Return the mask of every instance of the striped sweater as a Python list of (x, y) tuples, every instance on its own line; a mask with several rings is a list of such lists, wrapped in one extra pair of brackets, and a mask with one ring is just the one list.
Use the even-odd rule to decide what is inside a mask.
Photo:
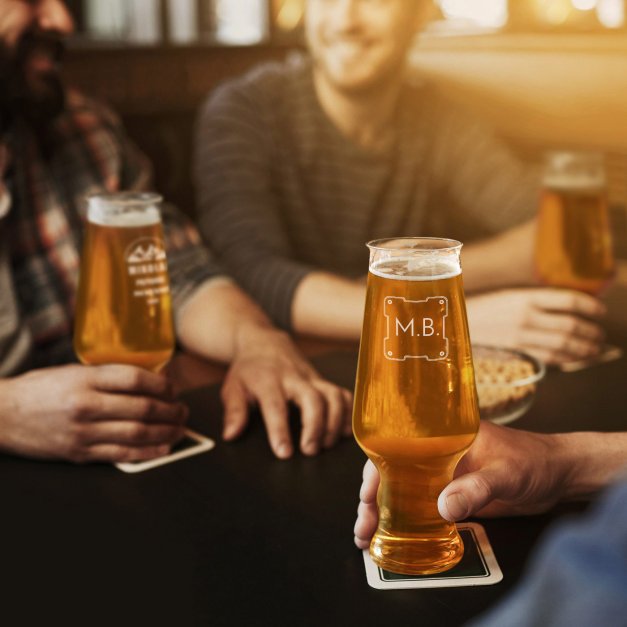
[(198, 121), (195, 162), (200, 227), (226, 271), (252, 295), (281, 327), (290, 328), (292, 300), (299, 282), (309, 273), (317, 269), (353, 278), (367, 272), (367, 241), (381, 237), (429, 235), (456, 237), (466, 240), (495, 233), (531, 217), (535, 209), (537, 189), (535, 175), (523, 168), (491, 133), (469, 115), (449, 104), (430, 85), (406, 83), (400, 99), (390, 146), (385, 152), (371, 153), (343, 136), (322, 110), (315, 93), (311, 65), (306, 58), (298, 57), (281, 64), (266, 64), (218, 88), (206, 101)]

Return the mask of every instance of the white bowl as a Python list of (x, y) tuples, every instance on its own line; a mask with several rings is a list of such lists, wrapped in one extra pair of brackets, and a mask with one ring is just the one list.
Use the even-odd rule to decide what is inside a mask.
[(474, 345), (473, 350), (473, 358), (481, 418), (499, 424), (505, 424), (515, 421), (527, 412), (533, 403), (538, 383), (542, 380), (546, 371), (544, 364), (535, 358), (521, 351), (484, 345)]

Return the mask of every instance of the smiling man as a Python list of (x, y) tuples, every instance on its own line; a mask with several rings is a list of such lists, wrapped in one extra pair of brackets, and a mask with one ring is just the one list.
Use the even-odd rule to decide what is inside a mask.
[[(58, 73), (64, 37), (73, 31), (73, 22), (64, 3), (59, 0), (0, 0), (0, 449), (17, 455), (82, 462), (139, 460), (164, 454), (182, 434), (188, 410), (173, 398), (167, 378), (127, 365), (82, 366), (65, 364), (74, 360), (71, 339), (86, 194), (150, 188), (150, 165), (128, 139), (114, 113), (74, 90), (66, 90)], [(280, 458), (290, 457), (294, 450), (288, 423), (288, 401), (296, 403), (302, 411), (301, 451), (309, 456), (335, 443), (347, 425), (351, 394), (322, 379), (304, 359), (284, 332), (277, 331), (260, 309), (231, 282), (223, 279), (193, 227), (174, 210), (164, 211), (164, 226), (178, 342), (201, 356), (232, 363), (221, 393), (225, 408), (224, 438), (235, 439), (246, 426), (250, 404), (259, 404), (273, 452)]]
[[(305, 22), (308, 56), (297, 56), (282, 64), (267, 64), (219, 88), (206, 102), (197, 131), (196, 166), (201, 229), (230, 273), (283, 328), (328, 337), (357, 339), (360, 333), (365, 293), (364, 277), (368, 262), (365, 241), (384, 237), (437, 235), (467, 239), (469, 235), (484, 237), (464, 250), (464, 277), (466, 289), (481, 291), (532, 282), (533, 217), (537, 205), (536, 177), (520, 165), (486, 128), (440, 96), (436, 89), (408, 72), (407, 57), (415, 36), (425, 22), (431, 0), (307, 0)], [(595, 321), (604, 310), (597, 300), (575, 292), (529, 288), (489, 293), (468, 301), (472, 340), (526, 348), (550, 363), (582, 358), (597, 352), (602, 334)]]

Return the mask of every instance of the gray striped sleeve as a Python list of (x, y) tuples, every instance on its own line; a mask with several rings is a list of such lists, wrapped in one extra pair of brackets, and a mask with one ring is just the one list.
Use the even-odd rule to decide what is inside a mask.
[(294, 293), (302, 278), (311, 271), (311, 267), (295, 260), (284, 225), (279, 214), (279, 199), (271, 181), (272, 150), (268, 127), (272, 122), (263, 118), (262, 108), (254, 104), (252, 98), (266, 96), (271, 90), (258, 95), (253, 88), (249, 96), (232, 84), (218, 89), (209, 99), (203, 109), (197, 126), (195, 153), (195, 176), (198, 196), (199, 224), (204, 235), (229, 273), (265, 310), (278, 326), (289, 329), (291, 325), (291, 312)]
[[(540, 181), (540, 173), (519, 161), (501, 140), (495, 137), (494, 132), (480, 121), (459, 108), (450, 105), (439, 107), (437, 122), (430, 127), (437, 130), (438, 138), (431, 144), (436, 147), (432, 162), (434, 180), (450, 194), (459, 210), (464, 212), (466, 220), (471, 219), (481, 226), (488, 233), (498, 233), (533, 217), (537, 210)], [(454, 214), (449, 219), (456, 219)]]

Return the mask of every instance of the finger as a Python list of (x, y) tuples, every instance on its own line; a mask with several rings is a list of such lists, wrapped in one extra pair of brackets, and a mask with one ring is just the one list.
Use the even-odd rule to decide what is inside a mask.
[(288, 396), (300, 407), (301, 413), (302, 428), (300, 442), (300, 449), (306, 455), (315, 455), (319, 452), (321, 444), (327, 429), (327, 406), (325, 400), (319, 392), (312, 386), (308, 384), (302, 383)]
[(153, 373), (144, 369), (132, 366), (115, 364), (113, 365), (93, 366), (89, 368), (95, 388), (101, 391), (130, 393), (153, 396), (166, 400), (170, 400), (174, 398), (172, 385), (165, 375)]
[(266, 380), (258, 385), (255, 390), (250, 390), (260, 407), (270, 446), (276, 456), (281, 459), (287, 459), (294, 453), (289, 430), (287, 401), (276, 381), (272, 380)]
[(115, 444), (97, 444), (88, 448), (81, 462), (104, 462), (117, 463), (143, 461), (165, 456), (170, 453), (170, 445), (139, 447), (132, 447)]
[(565, 356), (570, 359), (577, 358), (587, 358), (598, 354), (600, 350), (600, 345), (587, 339), (575, 338), (563, 333), (554, 332), (554, 333), (544, 331), (529, 329), (523, 329), (520, 334), (520, 340), (524, 345), (541, 347), (544, 351), (548, 350), (553, 354), (553, 360), (560, 354)]
[(328, 449), (335, 444), (341, 435), (344, 427), (345, 421), (346, 408), (343, 396), (342, 390), (334, 385), (327, 383), (313, 384), (323, 396), (326, 406), (326, 431), (323, 437), (323, 446)]
[(377, 469), (371, 460), (368, 460), (365, 465), (363, 471), (363, 480), (360, 492), (360, 500), (366, 504), (375, 503), (380, 479), (379, 474)]
[(541, 290), (536, 290), (536, 294), (532, 300), (532, 304), (539, 309), (567, 312), (594, 318), (599, 318), (605, 315), (606, 311), (605, 305), (599, 300), (585, 293), (572, 290), (560, 289), (545, 289)]
[(358, 509), (358, 516), (354, 528), (355, 544), (361, 549), (368, 548), (372, 537), (376, 530), (378, 523), (378, 514), (376, 505), (360, 502)]
[(348, 390), (342, 388), (342, 394), (345, 407), (345, 420), (343, 430), (343, 436), (349, 437), (353, 435), (352, 422), (353, 398), (353, 394)]
[(483, 469), (464, 475), (455, 479), (443, 490), (438, 499), (438, 509), (442, 517), (452, 522), (462, 520), (478, 512), (496, 499), (506, 497), (511, 490), (510, 482), (512, 473), (490, 469)]
[(226, 440), (232, 440), (238, 437), (242, 433), (248, 422), (249, 404), (245, 388), (239, 381), (231, 380), (227, 380), (223, 386), (221, 392), (221, 396), (224, 408), (224, 417), (223, 438)]
[(151, 424), (126, 420), (122, 421), (101, 422), (91, 423), (81, 436), (82, 441), (87, 445), (106, 444), (118, 444), (140, 448), (173, 444), (182, 438), (185, 430), (183, 425)]
[(557, 313), (548, 313), (535, 309), (529, 321), (529, 326), (548, 331), (568, 334), (572, 336), (587, 339), (596, 342), (602, 342), (605, 335), (603, 329), (597, 324), (581, 317)]
[(146, 423), (168, 423), (180, 425), (185, 423), (189, 414), (189, 410), (185, 404), (178, 402), (164, 402), (152, 397), (142, 396), (129, 396), (122, 394), (98, 394), (97, 396), (91, 395), (87, 398), (77, 400), (75, 409), (80, 418), (86, 422), (119, 420), (140, 421)]

